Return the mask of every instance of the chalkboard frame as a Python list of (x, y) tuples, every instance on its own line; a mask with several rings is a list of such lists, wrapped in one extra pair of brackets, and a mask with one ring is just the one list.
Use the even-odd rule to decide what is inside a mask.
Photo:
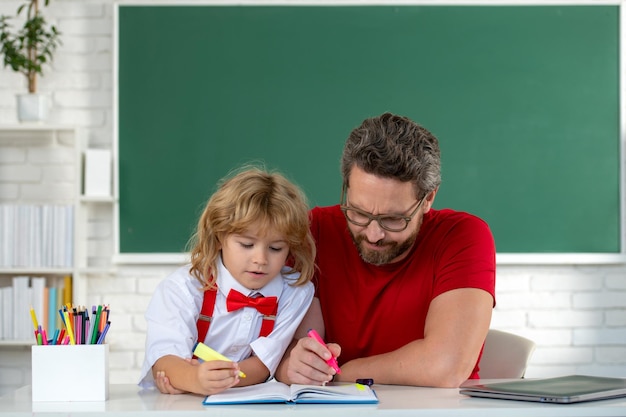
[[(115, 14), (115, 52), (114, 79), (115, 89), (114, 112), (114, 153), (116, 165), (116, 203), (114, 220), (115, 240), (115, 261), (119, 263), (178, 263), (186, 258), (186, 254), (171, 251), (146, 253), (138, 252), (121, 252), (120, 247), (120, 181), (124, 181), (120, 178), (119, 153), (119, 108), (119, 48), (119, 8), (132, 5), (116, 5)], [(536, 253), (531, 252), (509, 253), (498, 253), (497, 258), (499, 264), (549, 264), (572, 263), (577, 264), (592, 263), (620, 263), (626, 260), (625, 244), (626, 228), (623, 220), (619, 223), (619, 250), (604, 253), (566, 252)], [(626, 160), (624, 126), (624, 108), (619, 106), (619, 137), (616, 144), (619, 150), (619, 193), (618, 197), (619, 201), (618, 213), (620, 220), (625, 218), (625, 173), (624, 165)], [(620, 46), (619, 56), (620, 64), (623, 59), (624, 39), (623, 9), (620, 2), (615, 2), (615, 6), (619, 8), (620, 22)], [(497, 6), (534, 4), (534, 2), (494, 2), (489, 5)], [(205, 3), (193, 3), (193, 7), (199, 5), (210, 7), (221, 5), (231, 5), (229, 1)], [(249, 4), (239, 2), (235, 4), (245, 6), (277, 6), (277, 3), (264, 3), (254, 2)], [(619, 71), (620, 101), (624, 94), (623, 71)], [(590, 4), (600, 8), (595, 2), (572, 2), (572, 5)], [(457, 2), (444, 2), (436, 6), (457, 5)], [(139, 4), (143, 7), (154, 7), (167, 6), (167, 4), (149, 5)], [(429, 2), (414, 1), (409, 4), (419, 6)], [(297, 7), (300, 5), (289, 2), (281, 6)], [(352, 3), (345, 3), (352, 7), (365, 6)], [(472, 6), (472, 4), (463, 3), (463, 6)], [(346, 129), (351, 128), (347, 122)], [(408, 5), (403, 2), (402, 6)]]

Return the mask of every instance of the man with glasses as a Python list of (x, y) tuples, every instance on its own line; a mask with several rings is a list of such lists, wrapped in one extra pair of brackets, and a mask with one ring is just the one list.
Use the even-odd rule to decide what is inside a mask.
[[(371, 378), (377, 383), (445, 387), (456, 387), (469, 378), (478, 378), (478, 362), (495, 303), (495, 249), (492, 235), (487, 224), (473, 215), (448, 209), (437, 210), (432, 208), (440, 183), (440, 153), (437, 139), (428, 131), (407, 118), (387, 113), (367, 120), (350, 133), (344, 148), (341, 165), (343, 184), (340, 205), (314, 208), (311, 212), (311, 226), (317, 248), (316, 298), (296, 335), (291, 351), (286, 354), (276, 374), (278, 379), (288, 383), (323, 384), (329, 380), (352, 381), (362, 378)], [(327, 342), (327, 348), (305, 335), (309, 328), (316, 328)], [(338, 374), (326, 362), (332, 355), (337, 357), (342, 371)]]

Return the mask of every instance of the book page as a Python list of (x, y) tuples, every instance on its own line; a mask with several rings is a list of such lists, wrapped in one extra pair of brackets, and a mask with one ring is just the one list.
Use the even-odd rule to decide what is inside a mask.
[(290, 400), (290, 387), (274, 379), (267, 382), (244, 387), (233, 387), (221, 393), (207, 396), (202, 404), (230, 404), (260, 402), (286, 402)]
[(292, 399), (297, 402), (308, 401), (349, 402), (363, 402), (376, 401), (377, 397), (370, 387), (365, 385), (353, 383), (334, 383), (326, 386), (304, 385), (293, 384), (291, 387)]
[(352, 383), (336, 383), (324, 386), (308, 385), (287, 385), (273, 379), (265, 383), (244, 387), (235, 387), (218, 394), (207, 396), (203, 402), (204, 405), (266, 403), (284, 403), (289, 402), (312, 403), (361, 403), (366, 404), (379, 403), (374, 391), (369, 386)]

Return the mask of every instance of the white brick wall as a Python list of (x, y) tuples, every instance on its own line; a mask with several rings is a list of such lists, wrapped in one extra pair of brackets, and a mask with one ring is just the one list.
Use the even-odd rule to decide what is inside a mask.
[[(626, 377), (626, 265), (592, 266), (530, 266), (499, 266), (497, 274), (497, 305), (493, 313), (492, 327), (515, 332), (535, 340), (538, 346), (526, 375), (530, 377), (551, 376), (575, 372)], [(53, 104), (51, 122), (85, 127), (90, 146), (111, 148), (113, 135), (112, 116), (113, 80), (113, 0), (53, 0), (45, 12), (49, 21), (55, 23), (63, 34), (63, 44), (52, 66), (40, 81), (40, 90), (51, 94)], [(106, 303), (112, 306), (112, 326), (107, 338), (111, 344), (111, 383), (132, 383), (137, 381), (142, 360), (145, 329), (143, 313), (155, 286), (174, 266), (145, 265), (132, 267), (118, 265), (115, 273), (89, 276), (88, 303)], [(43, 151), (38, 147), (4, 145), (0, 143), (0, 202), (9, 202), (25, 197), (36, 199), (71, 193), (70, 174), (65, 164), (71, 156)], [(113, 245), (113, 223), (110, 208), (104, 204), (94, 206), (89, 214), (88, 253), (91, 265), (109, 266)], [(30, 352), (28, 348), (0, 347), (0, 394), (30, 382)], [(0, 124), (17, 123), (14, 94), (25, 91), (24, 78), (6, 69), (0, 69)], [(17, 0), (0, 0), (0, 14), (13, 14), (21, 2)], [(24, 163), (31, 164), (27, 170), (19, 167)], [(154, 3), (146, 0), (133, 3)]]

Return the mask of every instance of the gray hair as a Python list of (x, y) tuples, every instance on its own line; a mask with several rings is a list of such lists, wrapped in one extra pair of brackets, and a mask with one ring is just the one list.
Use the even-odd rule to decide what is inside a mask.
[(354, 165), (369, 173), (380, 177), (396, 179), (403, 182), (412, 182), (415, 187), (417, 198), (421, 198), (438, 187), (441, 182), (441, 172), (440, 151), (437, 138), (429, 131), (406, 117), (385, 113), (379, 116), (365, 119), (362, 124), (351, 132), (345, 144), (342, 157), (341, 168), (344, 184), (349, 185), (349, 175)]

